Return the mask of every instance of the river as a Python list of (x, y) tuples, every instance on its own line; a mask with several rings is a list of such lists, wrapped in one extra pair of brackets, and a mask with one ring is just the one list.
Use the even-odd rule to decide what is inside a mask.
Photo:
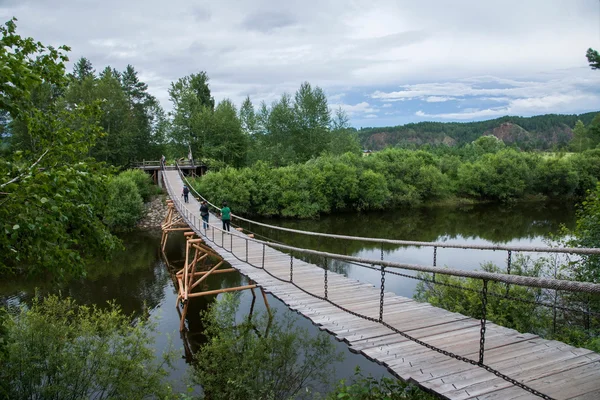
[[(215, 295), (194, 299), (189, 309), (187, 322), (189, 330), (184, 336), (179, 334), (179, 317), (175, 308), (176, 292), (167, 267), (160, 253), (160, 232), (135, 232), (122, 237), (127, 250), (118, 254), (109, 262), (96, 261), (86, 277), (58, 288), (45, 282), (34, 282), (19, 280), (3, 280), (0, 284), (0, 305), (16, 305), (30, 302), (36, 291), (40, 294), (59, 292), (76, 299), (79, 303), (105, 305), (107, 301), (115, 300), (125, 312), (137, 314), (148, 312), (157, 322), (156, 349), (158, 354), (171, 342), (180, 355), (169, 378), (176, 389), (185, 391), (187, 374), (191, 366), (191, 356), (205, 340), (199, 312), (215, 300)], [(329, 216), (316, 220), (262, 220), (267, 223), (302, 230), (368, 237), (377, 237), (403, 240), (474, 244), (544, 245), (544, 235), (559, 232), (561, 225), (571, 228), (575, 225), (575, 208), (571, 205), (551, 203), (526, 203), (513, 206), (481, 205), (452, 208), (442, 207)], [(295, 246), (376, 259), (380, 258), (382, 249), (378, 245), (318, 238), (289, 233), (243, 224), (242, 226), (258, 234)], [(437, 249), (436, 265), (475, 270), (482, 262), (490, 261), (502, 266), (506, 263), (507, 253), (479, 250)], [(357, 365), (366, 373), (376, 376), (389, 376), (385, 368), (369, 361), (362, 356), (350, 353), (345, 345), (335, 341), (332, 336), (331, 340), (346, 356), (344, 361), (337, 364), (335, 380), (351, 377)], [(433, 249), (426, 247), (384, 246), (383, 259), (405, 263), (432, 265)], [(336, 263), (336, 270), (356, 279), (379, 286), (380, 272), (368, 270), (352, 265)], [(175, 269), (184, 263), (184, 240), (182, 234), (169, 237), (166, 253), (169, 264)], [(405, 296), (412, 296), (416, 284), (415, 280), (390, 275), (386, 282), (386, 290)], [(206, 280), (205, 290), (246, 284), (245, 278), (237, 273), (217, 275)], [(294, 315), (297, 326), (306, 328), (313, 336), (320, 331), (310, 321), (294, 313), (274, 297), (268, 296), (269, 305), (281, 314), (288, 313)], [(247, 291), (241, 294), (240, 314), (246, 314), (251, 307), (252, 295)], [(265, 311), (262, 299), (258, 295), (254, 311)]]

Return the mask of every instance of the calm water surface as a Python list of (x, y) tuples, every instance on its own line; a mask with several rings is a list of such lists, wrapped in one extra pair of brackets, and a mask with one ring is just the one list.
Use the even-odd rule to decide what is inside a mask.
[[(167, 348), (170, 341), (180, 356), (169, 378), (176, 389), (185, 390), (187, 373), (191, 366), (192, 356), (205, 339), (202, 334), (204, 327), (198, 314), (216, 300), (215, 296), (196, 298), (190, 304), (187, 321), (189, 332), (183, 335), (178, 332), (179, 318), (176, 308), (176, 293), (169, 268), (160, 253), (160, 232), (129, 234), (124, 240), (127, 250), (119, 254), (109, 263), (98, 262), (90, 271), (87, 277), (59, 288), (40, 282), (0, 281), (0, 305), (14, 305), (30, 302), (36, 290), (41, 294), (61, 292), (65, 296), (71, 296), (80, 303), (104, 305), (113, 299), (127, 313), (139, 314), (148, 311), (158, 322), (156, 341), (157, 354)], [(570, 205), (534, 203), (510, 207), (502, 206), (474, 206), (459, 208), (430, 208), (405, 211), (401, 210), (361, 214), (343, 214), (309, 221), (263, 220), (268, 223), (295, 229), (358, 236), (420, 241), (475, 244), (544, 245), (544, 236), (558, 231), (561, 225), (573, 227), (575, 220), (574, 207)], [(318, 238), (263, 229), (256, 226), (242, 225), (254, 232), (295, 246), (376, 259), (381, 257), (380, 245)], [(466, 269), (475, 269), (488, 260), (502, 266), (506, 263), (507, 252), (452, 249), (437, 249), (437, 265)], [(355, 367), (359, 366), (364, 372), (379, 376), (387, 375), (385, 368), (349, 352), (344, 344), (336, 341), (331, 337), (332, 342), (346, 355), (345, 361), (336, 365), (336, 380), (353, 375)], [(405, 263), (431, 265), (433, 261), (433, 248), (384, 246), (383, 259)], [(185, 253), (183, 235), (171, 235), (165, 252), (171, 269), (181, 269)], [(378, 272), (343, 263), (336, 263), (333, 267), (338, 271), (356, 279), (378, 285), (380, 276)], [(247, 284), (246, 278), (237, 273), (217, 275), (207, 279), (204, 289), (208, 290)], [(387, 275), (386, 290), (411, 297), (416, 285), (416, 280)], [(295, 316), (296, 325), (308, 329), (313, 336), (320, 331), (310, 321), (289, 310), (283, 303), (269, 295), (268, 300), (271, 307), (277, 309), (279, 314), (289, 313)], [(251, 310), (252, 292), (246, 291), (241, 294), (240, 319)], [(259, 294), (254, 311), (264, 311), (264, 305)]]

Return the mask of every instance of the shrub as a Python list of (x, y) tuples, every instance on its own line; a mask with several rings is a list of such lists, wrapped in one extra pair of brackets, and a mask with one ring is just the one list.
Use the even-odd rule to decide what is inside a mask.
[(346, 380), (340, 381), (335, 390), (326, 397), (327, 400), (336, 400), (340, 399), (357, 400), (434, 400), (439, 397), (428, 394), (421, 390), (416, 386), (408, 384), (396, 379), (385, 377), (378, 380), (371, 376), (367, 377), (363, 376), (359, 369), (357, 368), (351, 384), (348, 384)]
[(149, 200), (151, 195), (155, 192), (154, 187), (152, 183), (151, 177), (143, 171), (138, 169), (134, 169), (130, 170), (127, 170), (118, 175), (124, 179), (130, 180), (134, 182), (143, 201), (145, 202)]
[(134, 325), (113, 303), (106, 310), (78, 305), (72, 300), (51, 296), (43, 300), (35, 300), (30, 310), (24, 307), (0, 320), (5, 333), (0, 354), (0, 398), (21, 399), (77, 399), (92, 398), (100, 400), (107, 399), (131, 399), (164, 398), (170, 396), (170, 388), (163, 380), (166, 375), (165, 366), (171, 363), (172, 354), (166, 354), (161, 363), (156, 363), (152, 337), (153, 325), (143, 319), (138, 319)]
[(144, 211), (144, 207), (142, 198), (135, 183), (126, 176), (121, 175), (114, 177), (109, 181), (108, 188), (108, 200), (104, 216), (104, 221), (109, 228), (113, 231), (126, 231), (134, 228), (136, 223), (143, 215)]

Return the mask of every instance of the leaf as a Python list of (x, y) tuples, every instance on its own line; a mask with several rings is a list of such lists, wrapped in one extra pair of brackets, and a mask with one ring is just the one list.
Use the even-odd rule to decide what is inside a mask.
[(13, 230), (18, 230), (20, 227), (20, 225), (16, 224), (13, 226)]
[(46, 197), (42, 197), (40, 200), (42, 204), (44, 204), (49, 201), (48, 200)]

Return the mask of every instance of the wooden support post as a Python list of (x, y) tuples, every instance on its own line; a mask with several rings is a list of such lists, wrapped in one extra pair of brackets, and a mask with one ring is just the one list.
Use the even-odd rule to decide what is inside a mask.
[(260, 288), (263, 298), (266, 308), (270, 318), (272, 318), (272, 313), (267, 299), (266, 294), (263, 288), (261, 286)]
[(186, 251), (184, 269), (184, 274), (182, 282), (183, 282), (184, 300), (185, 301), (187, 301), (189, 292), (187, 285), (188, 281), (189, 256), (189, 253), (190, 247), (189, 243), (186, 243)]
[[(225, 268), (227, 269), (216, 270), (211, 273), (212, 275), (219, 274), (227, 273), (236, 272), (237, 270), (233, 268)], [(193, 276), (202, 276), (210, 272), (208, 271), (198, 271), (194, 273)], [(182, 273), (178, 274), (181, 275), (181, 274)]]
[(185, 317), (186, 317), (189, 304), (189, 301), (185, 300), (187, 301), (184, 301), (184, 308), (181, 316), (180, 325), (180, 331), (183, 331), (185, 327)]
[[(222, 265), (224, 261), (222, 260), (217, 264), (210, 270), (194, 283), (193, 284), (191, 287), (191, 289), (195, 288), (197, 286), (207, 278), (211, 275), (211, 273), (217, 269)], [(191, 296), (191, 295), (192, 294), (188, 295)]]
[(244, 286), (230, 288), (226, 288), (215, 290), (190, 294), (190, 297), (200, 297), (208, 295), (212, 295), (217, 294), (229, 292), (238, 291), (249, 289), (257, 287), (257, 285), (248, 285)]

